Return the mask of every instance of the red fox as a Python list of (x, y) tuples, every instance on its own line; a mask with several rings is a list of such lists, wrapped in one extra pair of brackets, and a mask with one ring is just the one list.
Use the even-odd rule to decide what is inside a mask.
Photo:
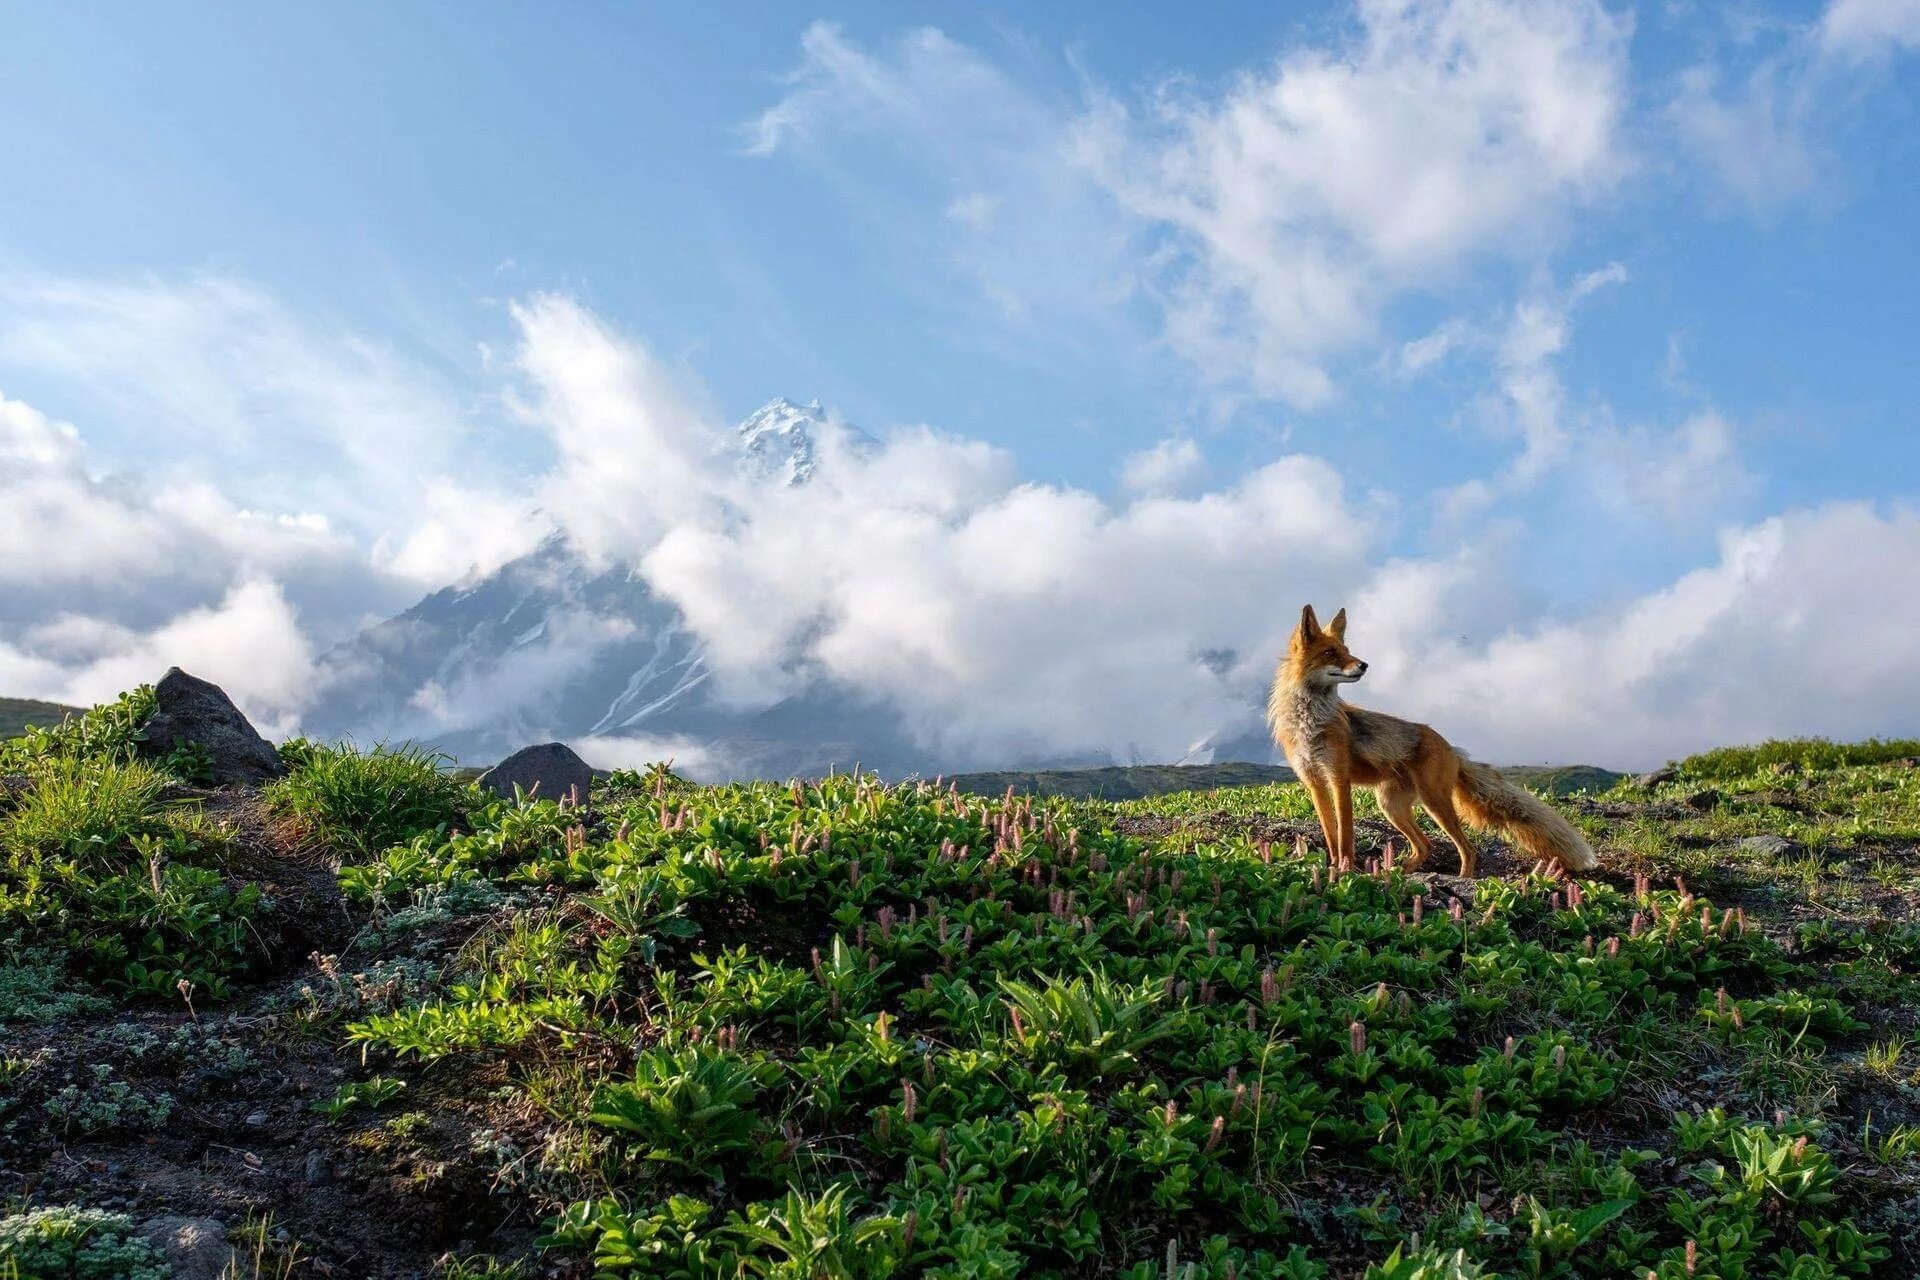
[(1440, 825), (1459, 852), (1462, 877), (1477, 874), (1477, 851), (1460, 824), (1462, 817), (1475, 828), (1504, 833), (1535, 859), (1556, 863), (1569, 870), (1590, 870), (1598, 864), (1594, 851), (1565, 818), (1532, 794), (1506, 781), (1495, 770), (1466, 758), (1430, 727), (1343, 703), (1337, 688), (1360, 679), (1369, 664), (1355, 658), (1345, 644), (1346, 612), (1342, 608), (1323, 630), (1308, 604), (1277, 668), (1268, 703), (1268, 721), (1292, 768), (1308, 788), (1334, 865), (1350, 870), (1355, 862), (1351, 787), (1355, 784), (1374, 787), (1381, 811), (1412, 847), (1406, 869), (1415, 869), (1429, 858), (1433, 843), (1419, 828), (1412, 809), (1417, 799)]

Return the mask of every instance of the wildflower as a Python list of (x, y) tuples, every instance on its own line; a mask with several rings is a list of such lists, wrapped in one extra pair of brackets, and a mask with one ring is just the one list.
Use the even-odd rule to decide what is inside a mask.
[(1225, 1116), (1216, 1116), (1212, 1124), (1208, 1139), (1203, 1149), (1204, 1153), (1210, 1153), (1219, 1147), (1224, 1136), (1225, 1122)]

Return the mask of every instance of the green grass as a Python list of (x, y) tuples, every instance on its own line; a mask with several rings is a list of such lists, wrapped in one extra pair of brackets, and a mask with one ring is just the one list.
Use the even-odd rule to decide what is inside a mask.
[(154, 710), (154, 694), (151, 686), (142, 686), (113, 701), (67, 717), (54, 724), (37, 726), (11, 738), (0, 738), (0, 773), (29, 772), (38, 764), (52, 759), (104, 761), (126, 763), (135, 759), (140, 730)]
[(1292, 771), (1284, 767), (1246, 763), (1228, 763), (1213, 765), (1141, 765), (1048, 770), (1018, 770), (957, 774), (943, 780), (974, 794), (1001, 795), (1011, 788), (1017, 794), (1084, 799), (1129, 800), (1176, 792), (1250, 786), (1293, 780)]
[(452, 824), (461, 814), (471, 789), (446, 771), (447, 759), (437, 753), (410, 746), (380, 746), (361, 753), (349, 744), (332, 746), (297, 740), (281, 748), (290, 772), (265, 789), (267, 808), (287, 822), (300, 836), (352, 859), (364, 859), (421, 834)]
[(89, 762), (55, 757), (42, 764), (34, 773), (34, 786), (0, 820), (0, 846), (17, 854), (61, 855), (68, 858), (110, 857), (136, 836), (156, 833), (168, 824), (158, 802), (169, 780), (156, 769), (141, 763)]
[(168, 777), (144, 762), (119, 762), (109, 752), (92, 758), (49, 753), (32, 761), (32, 786), (0, 816), (0, 967), (36, 968), (48, 954), (61, 955), (72, 972), (121, 991), (176, 998), (180, 982), (217, 996), (256, 952), (250, 921), (261, 905), (258, 888), (231, 885), (214, 869), (231, 844), (231, 832), (205, 821), (195, 806), (163, 803)]
[[(1695, 757), (1655, 789), (1562, 769), (1531, 781), (1586, 791), (1562, 804), (1603, 856), (1593, 881), (1486, 877), (1465, 889), (1391, 870), (1328, 877), (1301, 787), (1262, 782), (1161, 794), (1080, 798), (985, 795), (841, 776), (817, 783), (693, 786), (659, 770), (609, 777), (586, 810), (484, 797), (420, 751), (294, 745), (262, 803), (283, 827), (339, 856), (338, 881), (360, 924), (356, 950), (311, 975), (303, 1012), (258, 1025), (331, 1038), (362, 1059), (361, 1078), (307, 1099), (355, 1149), (412, 1177), (445, 1161), (431, 1135), (458, 1131), (499, 1216), (544, 1221), (549, 1262), (605, 1276), (1119, 1276), (1129, 1280), (1427, 1280), (1472, 1276), (1762, 1280), (1915, 1274), (1920, 1234), (1907, 1206), (1920, 1179), (1920, 1074), (1912, 1013), (1920, 1004), (1920, 777), (1902, 744), (1771, 744)], [(100, 993), (168, 996), (185, 979), (208, 1007), (254, 971), (259, 892), (235, 872), (235, 834), (167, 796), (165, 767), (132, 763), (137, 704), (78, 719), (19, 754), (37, 783), (0, 814), (0, 1014), (19, 1023), (97, 1014)], [(1359, 793), (1363, 865), (1385, 836), (1369, 793)], [(514, 1274), (512, 1264), (469, 1255), (443, 1274)], [(75, 1143), (134, 1127), (70, 1121)]]
[(1820, 737), (1768, 741), (1757, 745), (1715, 749), (1683, 759), (1674, 766), (1682, 778), (1697, 781), (1719, 781), (1736, 779), (1766, 772), (1793, 769), (1818, 771), (1881, 764), (1904, 759), (1920, 760), (1920, 739), (1876, 739), (1855, 743), (1837, 743)]
[(132, 1220), (123, 1214), (70, 1206), (53, 1206), (0, 1217), (0, 1280), (164, 1280), (172, 1272), (161, 1249), (141, 1238)]
[(30, 726), (54, 726), (68, 716), (80, 714), (78, 709), (56, 703), (24, 698), (0, 697), (0, 740), (20, 736)]
[[(556, 1214), (550, 1245), (591, 1255), (604, 1274), (1075, 1275), (1262, 1277), (1454, 1275), (1449, 1258), (1508, 1276), (1870, 1275), (1885, 1257), (1886, 1190), (1855, 1178), (1830, 1150), (1846, 1047), (1867, 1031), (1831, 975), (1680, 888), (1485, 881), (1459, 913), (1399, 874), (1326, 878), (1316, 850), (1298, 859), (1233, 828), (1303, 820), (1311, 808), (1291, 784), (1072, 807), (838, 778), (817, 785), (693, 788), (620, 776), (590, 828), (548, 803), (486, 807), (471, 833), (396, 849), (347, 877), (397, 910), (474, 878), (551, 904), (481, 929), (435, 994), (352, 1024), (347, 1037), (376, 1061), (435, 1063), (443, 1078), (516, 1079), (514, 1111), (547, 1115)], [(1185, 815), (1213, 820), (1207, 837), (1145, 842), (1116, 833), (1120, 818)], [(1886, 967), (1886, 990), (1915, 993)]]
[[(1002, 795), (1010, 788), (1017, 794), (1078, 799), (1120, 801), (1146, 799), (1164, 795), (1277, 785), (1294, 781), (1293, 771), (1283, 766), (1236, 762), (1207, 765), (1140, 765), (1048, 770), (1014, 770), (956, 774), (943, 780), (973, 794)], [(1500, 769), (1505, 776), (1545, 794), (1563, 796), (1582, 791), (1598, 793), (1616, 785), (1625, 775), (1588, 765), (1561, 766), (1513, 766)]]

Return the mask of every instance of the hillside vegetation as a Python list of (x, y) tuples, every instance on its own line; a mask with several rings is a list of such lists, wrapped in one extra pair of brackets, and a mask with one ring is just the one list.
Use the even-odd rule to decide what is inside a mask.
[(24, 698), (0, 697), (0, 740), (21, 735), (29, 725), (45, 727), (56, 725), (69, 714), (77, 714), (77, 709), (56, 703)]
[(192, 752), (144, 762), (128, 750), (137, 694), (58, 735), (0, 748), (0, 770), (32, 779), (0, 797), (0, 1192), (0, 1252), (25, 1276), (163, 1276), (161, 1221), (199, 1216), (230, 1233), (259, 1275), (1303, 1278), (1770, 1277), (1910, 1276), (1920, 1270), (1920, 775), (1905, 744), (1775, 744), (1681, 761), (1670, 781), (1565, 803), (1604, 857), (1601, 875), (1569, 884), (1489, 849), (1480, 881), (1401, 872), (1371, 803), (1360, 803), (1363, 871), (1329, 877), (1304, 794), (1289, 782), (1091, 802), (860, 779), (699, 788), (659, 770), (613, 774), (583, 808), (489, 798), (416, 753), (288, 744), (289, 776), (258, 793), (195, 788)]

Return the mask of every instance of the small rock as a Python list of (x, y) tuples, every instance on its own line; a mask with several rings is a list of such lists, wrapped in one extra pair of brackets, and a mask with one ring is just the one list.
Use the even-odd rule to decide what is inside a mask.
[(1474, 904), (1477, 883), (1474, 879), (1441, 872), (1416, 872), (1409, 875), (1409, 879), (1423, 884), (1434, 893), (1457, 899), (1467, 906)]
[(1683, 802), (1688, 807), (1701, 812), (1711, 811), (1721, 803), (1722, 797), (1718, 790), (1706, 789), (1694, 793), (1686, 797)]
[(162, 757), (185, 743), (197, 743), (210, 756), (209, 779), (217, 785), (257, 785), (285, 773), (285, 767), (274, 747), (264, 739), (220, 688), (174, 667), (155, 686), (156, 710), (144, 726), (140, 752), (151, 757)]
[(268, 1112), (261, 1110), (246, 1115), (244, 1123), (249, 1127), (262, 1128), (269, 1123), (270, 1117)]
[(571, 795), (577, 804), (586, 802), (594, 775), (592, 769), (571, 749), (562, 743), (555, 742), (522, 748), (479, 777), (479, 785), (499, 796), (512, 798), (516, 785), (522, 793), (549, 800), (560, 800)]
[(313, 1150), (307, 1154), (304, 1167), (304, 1180), (309, 1184), (320, 1185), (331, 1181), (332, 1172), (325, 1153), (319, 1150)]
[(1777, 834), (1761, 834), (1738, 839), (1734, 845), (1743, 852), (1768, 857), (1778, 857), (1795, 851), (1800, 847), (1793, 841)]
[(165, 1253), (174, 1280), (217, 1280), (224, 1275), (239, 1275), (242, 1262), (239, 1253), (227, 1242), (225, 1226), (218, 1219), (164, 1216), (151, 1219), (141, 1225), (141, 1233)]
[(1673, 781), (1677, 776), (1676, 770), (1669, 766), (1638, 775), (1634, 778), (1634, 783), (1638, 788), (1649, 789)]

